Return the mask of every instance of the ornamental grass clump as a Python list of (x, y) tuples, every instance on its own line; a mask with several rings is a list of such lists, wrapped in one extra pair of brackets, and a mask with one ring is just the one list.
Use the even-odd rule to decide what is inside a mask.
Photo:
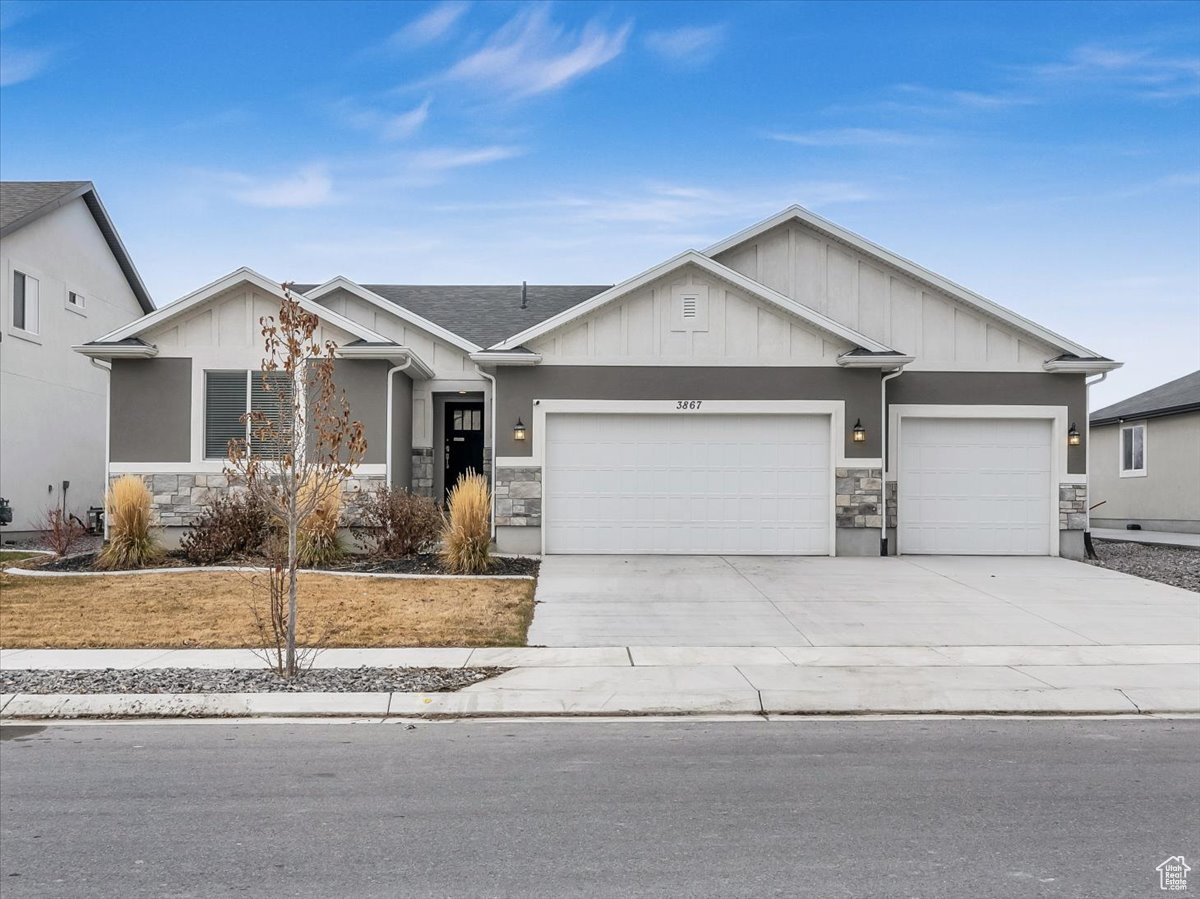
[(338, 536), (342, 499), (340, 484), (318, 484), (314, 478), (302, 482), (299, 491), (299, 502), (300, 506), (312, 505), (312, 511), (300, 523), (298, 531), (298, 558), (303, 566), (325, 566), (342, 559), (343, 553)]
[(461, 476), (449, 494), (449, 511), (441, 557), (446, 568), (453, 572), (463, 574), (482, 574), (492, 566), (491, 550), (490, 517), (491, 498), (488, 483), (484, 476), (471, 472)]
[(126, 475), (111, 483), (106, 500), (106, 512), (110, 538), (95, 562), (102, 569), (142, 568), (162, 555), (162, 550), (154, 538), (152, 531), (152, 494), (141, 478), (133, 475)]

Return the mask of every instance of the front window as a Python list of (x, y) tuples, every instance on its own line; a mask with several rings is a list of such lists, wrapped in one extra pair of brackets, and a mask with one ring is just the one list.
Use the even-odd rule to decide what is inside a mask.
[(1135, 476), (1144, 476), (1146, 472), (1146, 424), (1141, 424), (1123, 426), (1121, 430), (1120, 451), (1120, 473), (1122, 477)]
[[(250, 441), (252, 451), (264, 458), (270, 459), (286, 449), (290, 442), (282, 423), (290, 420), (293, 390), (291, 376), (283, 372), (263, 372), (258, 369), (205, 372), (205, 420), (204, 453), (206, 459), (223, 459), (227, 457), (230, 440)], [(245, 417), (251, 412), (261, 413), (267, 420), (276, 436), (275, 440), (261, 439), (254, 431), (263, 429)]]
[(31, 334), (39, 334), (39, 280), (20, 271), (13, 271), (13, 282), (12, 327)]

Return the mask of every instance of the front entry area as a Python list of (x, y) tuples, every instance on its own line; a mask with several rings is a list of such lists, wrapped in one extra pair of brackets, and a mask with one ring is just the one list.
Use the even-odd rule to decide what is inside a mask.
[(447, 401), (444, 410), (444, 468), (443, 472), (444, 498), (448, 498), (450, 492), (461, 476), (469, 472), (482, 473), (484, 469), (484, 405), (482, 401)]
[(794, 414), (708, 414), (687, 411), (674, 414), (553, 414), (546, 418), (543, 514), (546, 553), (828, 555), (832, 547), (832, 477), (829, 415)]

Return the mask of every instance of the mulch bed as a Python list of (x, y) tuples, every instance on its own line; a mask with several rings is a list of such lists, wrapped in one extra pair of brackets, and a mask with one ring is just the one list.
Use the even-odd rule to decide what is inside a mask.
[[(341, 563), (316, 569), (325, 571), (400, 574), (450, 574), (437, 554), (430, 553), (390, 560), (372, 560), (351, 556)], [(43, 562), (31, 560), (22, 563), (22, 567), (35, 567), (41, 570), (68, 572), (87, 572), (100, 570), (95, 567), (96, 551), (59, 558), (48, 558)], [(522, 557), (496, 557), (489, 575), (519, 575), (536, 576), (540, 566), (540, 560)], [(198, 567), (176, 549), (167, 553), (149, 567), (160, 568)], [(267, 566), (267, 560), (259, 556), (229, 560), (209, 567), (217, 568), (232, 566)]]
[(1100, 540), (1095, 540), (1094, 545), (1099, 559), (1089, 563), (1200, 593), (1200, 549)]
[(452, 692), (503, 673), (506, 668), (410, 668), (362, 667), (358, 668), (311, 669), (294, 680), (287, 680), (266, 669), (205, 669), (181, 668), (115, 670), (41, 670), (7, 669), (0, 673), (2, 693), (49, 694), (172, 694), (312, 692)]

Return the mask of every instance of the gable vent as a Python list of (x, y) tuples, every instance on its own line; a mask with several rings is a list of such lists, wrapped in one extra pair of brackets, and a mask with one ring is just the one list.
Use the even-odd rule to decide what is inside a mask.
[(682, 317), (685, 319), (695, 319), (697, 315), (697, 298), (692, 296), (686, 296), (682, 298)]

